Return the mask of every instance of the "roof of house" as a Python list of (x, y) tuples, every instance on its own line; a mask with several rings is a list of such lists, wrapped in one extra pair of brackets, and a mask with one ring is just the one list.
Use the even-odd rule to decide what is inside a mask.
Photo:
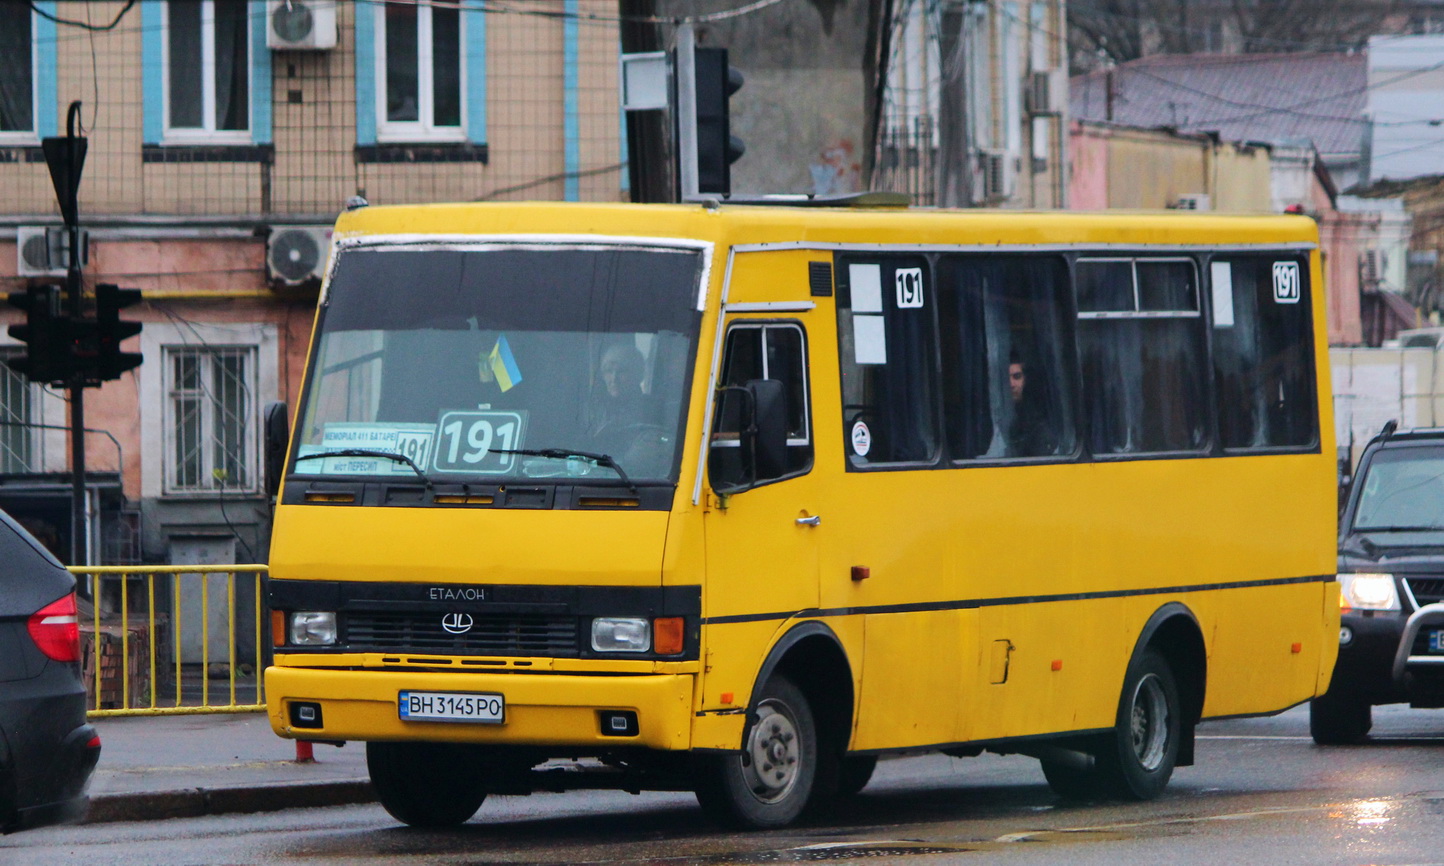
[[(1364, 54), (1326, 53), (1153, 55), (1071, 79), (1071, 111), (1074, 118), (1143, 127), (1168, 127), (1187, 132), (1214, 132), (1226, 140), (1294, 144), (1309, 142), (1325, 157), (1360, 153), (1366, 128), (1363, 114), (1367, 92), (1367, 63)], [(1112, 117), (1108, 116), (1108, 77), (1112, 76)]]

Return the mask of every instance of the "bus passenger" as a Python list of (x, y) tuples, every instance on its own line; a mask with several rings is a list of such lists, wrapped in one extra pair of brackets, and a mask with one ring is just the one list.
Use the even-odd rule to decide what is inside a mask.
[(644, 394), (642, 387), (645, 364), (642, 354), (631, 344), (619, 343), (611, 346), (603, 353), (598, 372), (599, 384), (595, 386), (588, 410), (588, 431), (606, 454), (626, 450), (626, 430), (644, 422), (643, 414)]
[(1007, 435), (1008, 456), (1044, 456), (1056, 453), (1057, 445), (1047, 407), (1040, 397), (1038, 388), (1028, 389), (1028, 367), (1018, 356), (1012, 356), (1008, 368), (1008, 377), (1012, 409), (1012, 415)]

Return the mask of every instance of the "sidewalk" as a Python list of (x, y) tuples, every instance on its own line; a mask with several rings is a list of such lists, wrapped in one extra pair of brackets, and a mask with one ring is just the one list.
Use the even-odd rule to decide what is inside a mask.
[(305, 764), (295, 762), (296, 742), (276, 737), (263, 713), (104, 718), (93, 721), (102, 741), (101, 759), (90, 784), (91, 807), (85, 823), (140, 820), (369, 802), (373, 801), (366, 769), (364, 743), (349, 743), (342, 748), (318, 743), (313, 748), (316, 762)]

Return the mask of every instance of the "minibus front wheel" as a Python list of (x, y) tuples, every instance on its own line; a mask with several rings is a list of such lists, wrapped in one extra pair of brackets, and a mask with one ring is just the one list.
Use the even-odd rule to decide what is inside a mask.
[(465, 822), (475, 814), (486, 797), (484, 782), (485, 763), (476, 747), (458, 744), (414, 742), (368, 742), (366, 750), (368, 770), (378, 801), (395, 819), (410, 826), (435, 828), (454, 826)]
[(812, 795), (817, 775), (817, 766), (820, 754), (815, 720), (807, 697), (783, 675), (773, 675), (762, 688), (755, 705), (754, 716), (745, 733), (741, 753), (704, 757), (695, 795), (708, 815), (727, 825), (759, 829), (785, 826), (796, 820)]

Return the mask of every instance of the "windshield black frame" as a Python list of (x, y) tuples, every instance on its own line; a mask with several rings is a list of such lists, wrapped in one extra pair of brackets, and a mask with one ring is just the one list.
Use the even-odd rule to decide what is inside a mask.
[[(372, 397), (372, 419), (401, 428), (435, 426), (433, 455), (418, 461), (431, 482), (468, 485), (506, 483), (635, 487), (678, 484), (702, 318), (699, 300), (708, 263), (707, 246), (699, 243), (616, 243), (456, 240), (403, 243), (371, 237), (340, 249), (318, 311), (287, 473), (290, 480), (417, 482), (416, 474), (405, 465), (385, 474), (354, 461), (347, 466), (327, 460), (311, 460), (321, 471), (298, 465), (298, 459), (335, 448), (319, 441), (321, 429), (336, 419), (320, 407), (328, 399), (321, 390), (328, 337), (343, 333), (370, 335), (383, 342), (471, 340), (482, 348), (468, 375), (450, 354), (445, 375), (457, 381), (476, 376), (492, 384), (495, 399), (478, 402), (445, 396), (433, 418), (396, 407), (419, 401), (429, 387), (446, 396), (448, 383), (429, 380), (426, 368), (405, 368), (397, 381), (375, 385), (390, 396)], [(576, 403), (577, 393), (600, 389), (604, 362), (645, 360), (646, 385), (633, 376), (635, 400), (665, 405), (654, 413), (660, 424), (635, 424), (660, 441), (645, 461), (620, 448), (606, 448), (561, 431), (556, 418), (590, 414), (592, 405)], [(506, 462), (506, 470), (468, 471), (455, 461), (439, 472), (442, 447), (441, 421), (456, 415), (469, 423), (512, 412), (539, 433), (529, 441), (497, 438), (483, 458)], [(564, 343), (572, 362), (585, 350), (588, 366), (566, 367), (547, 380), (546, 362), (561, 368)], [(580, 378), (566, 383), (566, 393), (542, 391), (562, 375)], [(532, 385), (530, 409), (514, 410), (524, 385)], [(509, 384), (514, 361), (529, 362), (526, 375)], [(376, 353), (382, 370), (389, 348)], [(565, 453), (606, 459), (571, 459)]]

